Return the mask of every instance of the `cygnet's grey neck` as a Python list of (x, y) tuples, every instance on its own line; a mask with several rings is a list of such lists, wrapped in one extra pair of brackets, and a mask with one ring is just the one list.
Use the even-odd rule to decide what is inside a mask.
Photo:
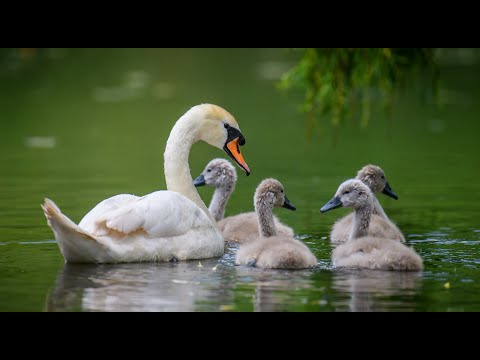
[(366, 236), (368, 235), (368, 231), (370, 220), (374, 206), (373, 200), (372, 196), (369, 196), (365, 204), (360, 207), (355, 209), (354, 220), (352, 226), (352, 230), (350, 233), (349, 241), (355, 240), (355, 239)]
[(222, 220), (224, 217), (226, 206), (230, 197), (233, 192), (235, 187), (235, 183), (232, 182), (221, 185), (223, 186), (216, 187), (210, 203), (209, 210), (213, 217), (218, 221)]
[(388, 220), (388, 218), (381, 205), (379, 201), (375, 195), (373, 195), (373, 200), (374, 208), (372, 213), (377, 215), (387, 220)]
[(276, 236), (277, 234), (273, 216), (273, 204), (268, 198), (264, 197), (258, 197), (255, 202), (255, 209), (257, 216), (259, 225), (260, 237), (267, 237)]

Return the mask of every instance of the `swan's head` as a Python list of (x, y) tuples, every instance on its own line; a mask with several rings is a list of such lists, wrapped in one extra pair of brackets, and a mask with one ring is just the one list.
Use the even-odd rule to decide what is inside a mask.
[(384, 171), (380, 167), (375, 165), (369, 164), (360, 169), (357, 174), (356, 179), (360, 180), (366, 184), (374, 192), (381, 192), (384, 194), (397, 200), (398, 198), (397, 194), (393, 191), (388, 182), (385, 175)]
[(278, 207), (283, 207), (292, 210), (296, 210), (296, 208), (289, 200), (286, 195), (284, 191), (284, 187), (278, 180), (269, 178), (270, 179), (264, 179), (258, 186), (255, 193), (254, 197), (254, 201), (255, 209), (267, 207), (269, 208)]
[(222, 158), (218, 158), (210, 161), (200, 175), (193, 182), (194, 186), (201, 186), (206, 185), (216, 187), (214, 188), (230, 186), (235, 184), (237, 180), (237, 175), (235, 167), (228, 161)]
[(350, 207), (356, 209), (372, 203), (372, 193), (369, 187), (367, 186), (361, 181), (357, 179), (349, 179), (341, 184), (338, 189), (334, 197), (326, 204), (320, 209), (321, 213), (341, 207)]
[(208, 104), (202, 104), (196, 106), (189, 110), (189, 112), (196, 112), (199, 119), (200, 126), (199, 133), (199, 139), (204, 141), (213, 146), (222, 149), (246, 172), (247, 176), (250, 174), (250, 170), (243, 157), (239, 148), (245, 144), (245, 139), (240, 131), (238, 123), (232, 115), (224, 109), (216, 105)]

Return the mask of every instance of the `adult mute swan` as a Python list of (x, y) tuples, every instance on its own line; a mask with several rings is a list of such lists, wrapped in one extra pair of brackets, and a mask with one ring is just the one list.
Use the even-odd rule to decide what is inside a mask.
[(238, 265), (243, 265), (254, 266), (262, 268), (285, 269), (302, 269), (314, 267), (318, 264), (316, 258), (305, 244), (291, 236), (279, 235), (277, 232), (272, 211), (273, 207), (284, 207), (291, 210), (297, 209), (290, 202), (285, 194), (283, 185), (277, 179), (264, 179), (257, 188), (254, 197), (255, 208), (258, 219), (259, 229), (259, 233), (256, 238), (246, 243), (243, 243), (238, 250), (235, 263)]
[[(353, 208), (355, 212), (349, 239), (346, 243), (340, 245), (333, 250), (332, 255), (332, 262), (334, 266), (348, 268), (359, 268), (389, 270), (403, 270), (418, 271), (423, 269), (423, 260), (413, 249), (398, 241), (390, 238), (369, 236), (368, 232), (370, 220), (374, 207), (373, 194), (369, 188), (362, 182), (356, 179), (351, 179), (342, 183), (339, 187), (334, 197), (320, 209), (321, 213), (341, 207), (349, 207)], [(382, 221), (386, 220), (378, 218)]]
[[(219, 158), (210, 161), (200, 175), (193, 182), (196, 187), (206, 185), (215, 188), (209, 207), (209, 211), (217, 221), (218, 226), (227, 242), (244, 242), (258, 237), (259, 231), (258, 219), (255, 212), (246, 212), (224, 218), (225, 209), (228, 201), (235, 188), (237, 177), (236, 171), (233, 165), (225, 159)], [(285, 225), (274, 215), (272, 215), (278, 235), (293, 237), (294, 233), (293, 229)]]
[[(397, 226), (388, 218), (375, 195), (372, 198), (374, 206), (368, 231), (368, 235), (376, 237), (385, 237), (405, 243), (404, 236)], [(386, 177), (384, 172), (379, 166), (368, 164), (358, 171), (356, 178), (368, 186), (373, 193), (380, 192), (398, 201), (398, 196), (392, 189)], [(349, 238), (353, 220), (355, 214), (351, 213), (337, 220), (332, 227), (330, 235), (331, 243), (334, 245), (345, 243)]]
[(164, 153), (164, 168), (167, 190), (154, 192), (141, 197), (127, 194), (114, 196), (99, 203), (77, 225), (61, 212), (53, 201), (47, 198), (42, 206), (49, 226), (52, 228), (66, 262), (77, 263), (102, 263), (182, 260), (218, 257), (224, 255), (224, 240), (213, 218), (193, 185), (188, 163), (189, 152), (194, 143), (201, 140), (225, 151), (249, 175), (250, 171), (240, 151), (240, 146), (245, 145), (245, 140), (234, 117), (221, 107), (210, 104), (201, 104), (191, 108), (177, 121), (170, 133)]

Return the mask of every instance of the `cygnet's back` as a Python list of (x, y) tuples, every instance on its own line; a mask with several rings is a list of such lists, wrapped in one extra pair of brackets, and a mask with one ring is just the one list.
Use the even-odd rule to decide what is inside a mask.
[(290, 236), (277, 235), (276, 225), (273, 219), (272, 209), (275, 207), (285, 207), (292, 210), (296, 210), (285, 195), (283, 186), (278, 180), (272, 179), (265, 179), (259, 185), (256, 190), (254, 198), (255, 208), (260, 228), (260, 234), (249, 242), (241, 245), (237, 253), (236, 264), (276, 269), (303, 269), (313, 267), (317, 265), (317, 260), (306, 245), (300, 241)]
[(389, 238), (368, 236), (371, 215), (374, 207), (373, 200), (373, 194), (369, 188), (362, 182), (356, 179), (351, 179), (342, 183), (339, 187), (334, 198), (322, 207), (319, 211), (324, 212), (341, 207), (352, 207), (355, 211), (350, 234), (348, 241), (336, 247), (332, 253), (332, 262), (335, 267), (358, 268), (378, 269), (387, 270), (421, 270), (423, 267), (423, 262), (420, 256), (411, 248), (398, 241)]
[[(403, 235), (396, 225), (376, 214), (372, 214), (368, 231), (368, 235), (375, 237), (383, 237), (404, 243), (405, 240)], [(337, 245), (345, 243), (349, 239), (354, 218), (354, 214), (352, 213), (336, 221), (332, 227), (330, 238), (331, 244)]]
[[(376, 237), (384, 237), (402, 242), (406, 242), (404, 236), (397, 226), (388, 218), (375, 195), (373, 195), (374, 208), (372, 214), (368, 235)], [(398, 196), (392, 189), (386, 177), (384, 172), (379, 166), (368, 164), (358, 171), (356, 178), (368, 186), (373, 193), (382, 193), (397, 200)], [(349, 237), (352, 225), (354, 214), (352, 213), (337, 220), (332, 227), (330, 235), (331, 243), (335, 245), (345, 243)]]
[(352, 242), (348, 242), (334, 249), (332, 253), (332, 258), (334, 266), (338, 267), (353, 268), (362, 268), (388, 270), (421, 270), (423, 266), (422, 258), (412, 249), (397, 241), (390, 239), (371, 237), (367, 236), (358, 239)]
[(237, 259), (236, 263), (244, 265), (254, 266), (262, 268), (285, 269), (303, 269), (313, 267), (317, 265), (317, 260), (305, 244), (296, 239), (282, 236), (272, 236), (242, 245), (237, 252)]

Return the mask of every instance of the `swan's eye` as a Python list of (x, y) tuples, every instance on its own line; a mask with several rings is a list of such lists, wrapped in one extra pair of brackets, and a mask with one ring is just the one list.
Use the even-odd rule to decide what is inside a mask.
[(207, 172), (211, 172), (211, 169), (207, 169)]
[(224, 128), (227, 129), (231, 126), (227, 123), (224, 123)]

